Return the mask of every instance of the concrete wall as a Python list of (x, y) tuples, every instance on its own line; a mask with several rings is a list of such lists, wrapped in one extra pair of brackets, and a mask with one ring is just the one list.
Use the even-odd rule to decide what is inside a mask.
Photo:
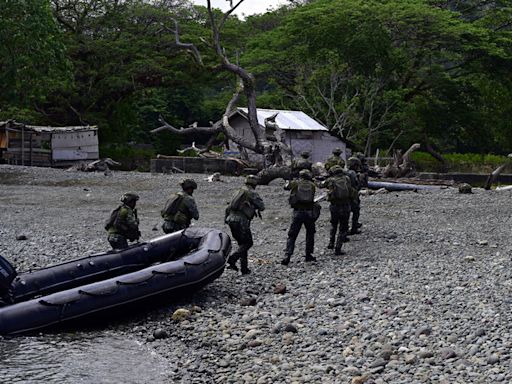
[(151, 173), (165, 173), (172, 172), (172, 168), (174, 167), (188, 173), (200, 173), (211, 174), (217, 172), (226, 175), (239, 175), (243, 173), (244, 169), (243, 165), (236, 161), (231, 159), (211, 159), (188, 157), (171, 157), (164, 159), (151, 159)]

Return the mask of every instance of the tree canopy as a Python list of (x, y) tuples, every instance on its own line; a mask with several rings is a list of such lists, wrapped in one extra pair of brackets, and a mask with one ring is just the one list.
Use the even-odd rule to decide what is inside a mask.
[[(293, 2), (274, 11), (241, 19), (229, 15), (221, 32), (223, 52), (232, 63), (239, 63), (254, 74), (258, 107), (302, 109), (328, 126), (334, 133), (352, 141), (362, 150), (372, 154), (376, 148), (405, 147), (414, 142), (445, 152), (509, 153), (512, 142), (512, 1), (372, 0), (315, 0)], [(180, 141), (171, 134), (155, 136), (148, 133), (157, 126), (159, 114), (178, 127), (195, 123), (204, 124), (220, 119), (236, 86), (235, 76), (216, 69), (216, 54), (212, 46), (210, 22), (205, 7), (196, 6), (185, 0), (26, 0), (22, 1), (0, 0), (0, 118), (15, 118), (22, 121), (59, 125), (72, 124), (99, 124), (102, 145), (153, 144), (160, 153), (172, 154)], [(178, 20), (182, 40), (193, 43), (201, 50), (204, 66), (198, 65), (188, 52), (178, 49), (173, 31)]]

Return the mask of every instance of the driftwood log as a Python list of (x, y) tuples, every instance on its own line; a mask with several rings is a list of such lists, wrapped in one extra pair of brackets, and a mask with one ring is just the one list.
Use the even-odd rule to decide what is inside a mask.
[(403, 155), (401, 150), (395, 150), (393, 157), (393, 162), (387, 165), (383, 173), (385, 177), (392, 178), (411, 177), (415, 173), (411, 157), (413, 153), (418, 150), (422, 146), (418, 143), (414, 143)]
[(490, 190), (492, 187), (492, 186), (496, 180), (506, 167), (508, 164), (509, 163), (504, 163), (506, 164), (503, 164), (493, 171), (488, 177), (484, 186), (485, 191), (486, 190)]
[(284, 166), (282, 167), (274, 167), (265, 169), (261, 171), (257, 174), (258, 182), (259, 185), (267, 185), (274, 180), (281, 178), (288, 181), (291, 177), (291, 166)]

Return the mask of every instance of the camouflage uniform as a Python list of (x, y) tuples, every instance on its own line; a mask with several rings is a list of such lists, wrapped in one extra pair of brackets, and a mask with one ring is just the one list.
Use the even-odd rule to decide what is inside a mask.
[(291, 166), (291, 173), (292, 179), (297, 179), (301, 170), (307, 170), (312, 171), (312, 163), (309, 159), (310, 155), (309, 152), (302, 152), (300, 158), (296, 159), (293, 160)]
[(327, 159), (324, 165), (325, 170), (328, 171), (333, 167), (335, 166), (339, 166), (343, 168), (345, 164), (344, 160), (340, 157), (342, 152), (341, 149), (337, 148), (333, 150), (333, 154)]
[(265, 207), (263, 200), (255, 190), (257, 182), (254, 177), (248, 177), (245, 186), (234, 195), (234, 200), (239, 193), (244, 193), (242, 208), (235, 210), (230, 208), (231, 204), (226, 210), (225, 222), (230, 226), (233, 238), (237, 241), (238, 245), (237, 251), (232, 253), (228, 260), (229, 268), (237, 271), (236, 263), (240, 258), (241, 264), (241, 270), (242, 274), (249, 274), (248, 263), (248, 251), (253, 245), (253, 239), (250, 226), (253, 218), (259, 212), (264, 211)]
[(358, 175), (361, 188), (367, 188), (368, 186), (368, 182), (370, 169), (366, 158), (363, 153), (357, 153), (356, 156), (359, 159), (360, 163), (360, 169)]
[[(292, 222), (289, 230), (285, 253), (285, 257), (280, 263), (284, 265), (288, 265), (291, 257), (293, 255), (295, 248), (295, 243), (302, 226), (304, 225), (306, 232), (306, 261), (317, 261), (313, 256), (314, 248), (314, 238), (316, 230), (315, 225), (316, 219), (314, 211), (314, 202), (310, 203), (300, 203), (293, 206), (293, 211)], [(290, 189), (292, 194), (299, 186), (299, 184), (311, 184), (314, 192), (317, 189), (312, 181), (312, 173), (308, 170), (302, 170), (300, 173), (300, 180), (295, 180), (289, 183), (287, 189)]]
[[(343, 243), (347, 241), (347, 236), (349, 228), (349, 223), (351, 208), (351, 200), (349, 199), (345, 201), (337, 201), (330, 191), (328, 196), (328, 200), (330, 203), (331, 224), (330, 239), (328, 249), (335, 249), (335, 254), (340, 255), (344, 253), (341, 251)], [(349, 193), (353, 196), (352, 184), (350, 178), (343, 170), (340, 166), (336, 166), (331, 169), (332, 176), (327, 179), (323, 184), (327, 188), (331, 191), (334, 190), (334, 186), (339, 178), (344, 178), (350, 187)], [(336, 240), (336, 234), (338, 231), (338, 236)]]
[(352, 186), (354, 190), (354, 195), (351, 203), (352, 219), (352, 223), (351, 227), (350, 234), (356, 234), (360, 233), (359, 229), (361, 225), (359, 224), (360, 212), (360, 199), (359, 192), (361, 189), (361, 184), (359, 174), (361, 164), (358, 158), (353, 157), (349, 159), (349, 170), (348, 174), (350, 178)]
[(130, 195), (134, 202), (138, 201), (138, 196), (131, 194), (125, 194), (122, 199), (123, 204), (118, 209), (117, 215), (113, 223), (106, 228), (108, 233), (108, 240), (113, 249), (123, 249), (128, 247), (128, 241), (136, 241), (140, 239), (139, 222), (137, 215), (137, 211), (135, 208), (135, 202), (131, 207), (129, 199), (125, 198)]
[(187, 228), (190, 226), (192, 219), (197, 220), (199, 219), (199, 214), (197, 206), (195, 201), (192, 196), (185, 192), (180, 192), (176, 194), (182, 196), (182, 198), (176, 214), (172, 215), (163, 214), (164, 222), (162, 228), (165, 233), (171, 233), (179, 231)]

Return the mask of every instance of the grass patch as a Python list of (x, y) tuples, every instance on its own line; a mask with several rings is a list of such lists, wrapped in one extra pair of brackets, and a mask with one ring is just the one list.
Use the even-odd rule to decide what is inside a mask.
[(429, 154), (425, 152), (415, 152), (412, 156), (413, 161), (415, 162), (417, 171), (422, 172), (449, 172), (472, 173), (489, 173), (510, 159), (505, 156), (486, 154), (477, 154), (471, 153), (463, 154), (455, 153), (443, 155), (448, 163), (447, 169), (443, 169), (443, 165)]

